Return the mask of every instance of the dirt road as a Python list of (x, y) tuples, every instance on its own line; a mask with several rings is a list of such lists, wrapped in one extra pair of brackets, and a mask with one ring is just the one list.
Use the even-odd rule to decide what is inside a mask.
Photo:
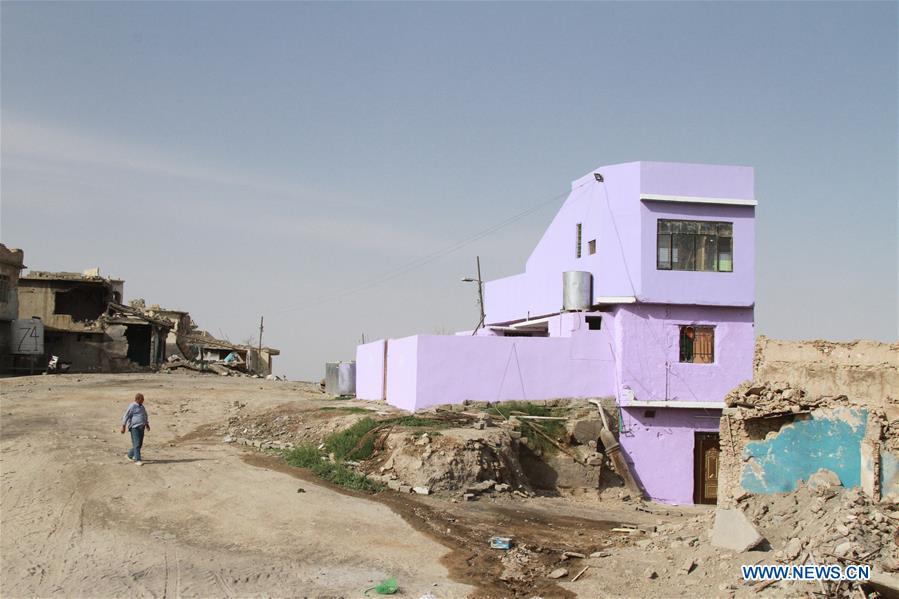
[[(83, 597), (140, 596), (150, 597), (209, 596), (361, 596), (363, 590), (390, 575), (400, 581), (404, 595), (466, 596), (473, 588), (450, 580), (440, 560), (449, 550), (412, 527), (390, 509), (374, 501), (354, 497), (242, 461), (244, 451), (217, 441), (183, 437), (207, 423), (226, 420), (235, 399), (261, 409), (310, 395), (308, 386), (288, 383), (150, 374), (146, 375), (78, 375), (33, 377), (3, 380), (0, 407), (0, 479), (2, 483), (1, 595), (6, 598), (61, 595)], [(147, 434), (144, 466), (138, 467), (125, 459), (128, 439), (117, 431), (122, 412), (138, 390), (146, 395), (152, 428)]]
[[(228, 378), (208, 375), (147, 374), (39, 376), (0, 380), (0, 597), (361, 597), (365, 589), (390, 576), (397, 579), (404, 597), (550, 597), (643, 596), (664, 590), (664, 595), (714, 596), (731, 589), (740, 556), (724, 555), (696, 541), (707, 525), (709, 511), (704, 508), (652, 508), (582, 496), (511, 498), (454, 503), (447, 497), (425, 497), (386, 491), (369, 496), (332, 487), (270, 453), (222, 441), (234, 422), (289, 420), (306, 432), (346, 427), (363, 410), (391, 410), (380, 404), (328, 399), (311, 384)], [(144, 392), (153, 430), (147, 433), (142, 468), (125, 459), (130, 440), (119, 432), (121, 415), (136, 392)], [(665, 533), (630, 535), (609, 531), (620, 522), (659, 526)], [(497, 533), (516, 537), (516, 548), (508, 552), (490, 550), (487, 540)], [(687, 556), (701, 565), (686, 575), (678, 564)], [(561, 566), (570, 571), (563, 581), (549, 578), (548, 574)], [(565, 561), (567, 552), (595, 557)]]

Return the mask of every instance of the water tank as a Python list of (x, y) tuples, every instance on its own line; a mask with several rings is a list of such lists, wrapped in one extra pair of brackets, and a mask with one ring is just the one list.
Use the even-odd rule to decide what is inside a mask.
[(326, 363), (325, 384), (325, 392), (330, 395), (339, 396), (354, 396), (356, 391), (356, 365), (355, 361), (345, 361), (343, 362), (332, 362)]
[(27, 318), (12, 321), (10, 327), (11, 332), (10, 345), (10, 353), (20, 355), (40, 355), (44, 354), (44, 326), (40, 318)]
[(592, 305), (592, 273), (584, 271), (565, 271), (563, 275), (563, 311), (574, 311), (589, 310)]
[(343, 396), (355, 396), (356, 390), (356, 361), (340, 362), (338, 373), (338, 395)]
[(325, 381), (325, 392), (330, 395), (338, 395), (339, 364), (338, 362), (326, 362)]

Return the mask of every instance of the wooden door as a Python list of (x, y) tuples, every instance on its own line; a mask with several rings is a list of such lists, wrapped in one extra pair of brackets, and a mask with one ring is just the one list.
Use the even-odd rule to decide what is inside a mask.
[(715, 433), (695, 433), (694, 456), (695, 461), (694, 472), (694, 502), (698, 504), (717, 504), (719, 445), (719, 435)]

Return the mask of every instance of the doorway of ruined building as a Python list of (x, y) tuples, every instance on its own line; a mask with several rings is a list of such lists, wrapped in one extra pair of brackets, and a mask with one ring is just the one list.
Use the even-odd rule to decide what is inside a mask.
[(694, 440), (694, 504), (717, 504), (719, 454), (720, 450), (719, 433), (696, 432)]
[(151, 327), (147, 325), (128, 325), (125, 332), (125, 336), (128, 342), (127, 358), (132, 362), (141, 366), (150, 366), (151, 360)]

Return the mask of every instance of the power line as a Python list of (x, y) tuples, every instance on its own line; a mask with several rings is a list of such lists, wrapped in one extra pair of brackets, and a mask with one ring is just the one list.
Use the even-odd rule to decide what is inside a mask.
[(401, 266), (369, 279), (364, 282), (352, 287), (345, 288), (327, 296), (322, 297), (307, 304), (303, 304), (281, 308), (267, 313), (278, 314), (294, 311), (299, 311), (316, 307), (324, 303), (383, 284), (465, 247), (539, 210), (547, 205), (555, 202), (567, 196), (569, 192), (564, 192), (554, 196), (487, 228), (433, 252), (412, 260)]

